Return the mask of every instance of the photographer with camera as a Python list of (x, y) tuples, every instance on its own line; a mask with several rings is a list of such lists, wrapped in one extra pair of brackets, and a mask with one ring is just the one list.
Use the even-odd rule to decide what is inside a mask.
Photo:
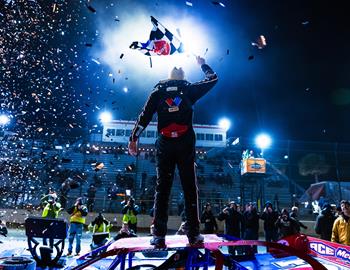
[(81, 239), (83, 231), (83, 227), (85, 223), (85, 218), (88, 214), (88, 210), (87, 207), (83, 204), (83, 200), (80, 196), (79, 198), (77, 198), (75, 203), (72, 207), (67, 210), (68, 214), (70, 214), (69, 240), (69, 244), (67, 256), (71, 256), (72, 254), (74, 238), (76, 238), (77, 243), (76, 244), (76, 255), (78, 256), (80, 252), (81, 248)]
[(91, 233), (92, 231), (92, 243), (90, 244), (91, 250), (93, 250), (106, 244), (108, 241), (110, 237), (110, 230), (112, 227), (111, 223), (104, 217), (102, 213), (99, 213), (97, 217), (89, 224), (88, 228)]
[(276, 227), (278, 228), (279, 232), (279, 239), (283, 238), (287, 236), (292, 235), (299, 233), (299, 224), (294, 218), (290, 217), (290, 216), (287, 209), (286, 208), (282, 209), (282, 210), (280, 215), (276, 222)]
[(265, 241), (268, 242), (276, 242), (278, 239), (278, 229), (275, 224), (278, 219), (279, 215), (278, 212), (273, 209), (273, 207), (272, 203), (268, 201), (265, 205), (263, 212), (260, 216), (260, 217), (264, 222)]
[[(225, 220), (225, 226), (224, 233), (227, 235), (232, 236), (237, 238), (241, 238), (241, 234), (243, 233), (244, 229), (244, 220), (243, 215), (239, 212), (237, 210), (237, 204), (233, 201), (231, 201), (222, 211), (218, 216), (218, 220), (221, 221)], [(229, 253), (233, 255), (235, 255), (235, 248), (230, 246), (229, 249)]]
[(129, 228), (135, 232), (136, 234), (137, 232), (137, 216), (139, 212), (139, 206), (135, 204), (135, 201), (133, 197), (130, 197), (125, 205), (122, 210), (123, 218), (123, 223), (127, 223)]

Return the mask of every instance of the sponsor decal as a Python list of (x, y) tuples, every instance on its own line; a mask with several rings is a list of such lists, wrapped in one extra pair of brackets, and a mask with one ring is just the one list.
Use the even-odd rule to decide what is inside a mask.
[(262, 165), (258, 163), (254, 163), (249, 166), (253, 169), (257, 169), (257, 170), (262, 168)]
[(179, 97), (175, 97), (174, 99), (170, 98), (166, 99), (165, 101), (169, 107), (168, 110), (170, 112), (174, 112), (179, 111), (179, 106), (182, 101), (183, 100)]
[(317, 253), (321, 255), (328, 256), (333, 256), (337, 253), (335, 253), (335, 249), (332, 247), (320, 242), (310, 242), (309, 245), (310, 249)]
[(347, 261), (348, 263), (350, 260), (350, 254), (349, 250), (342, 248), (338, 248), (336, 252), (336, 257), (340, 258)]
[(177, 86), (171, 86), (173, 87), (168, 87), (167, 86), (166, 91), (177, 91), (178, 89), (178, 87)]

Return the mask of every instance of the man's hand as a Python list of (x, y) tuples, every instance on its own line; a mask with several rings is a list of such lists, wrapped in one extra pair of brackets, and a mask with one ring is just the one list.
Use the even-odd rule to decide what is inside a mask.
[(136, 141), (129, 141), (128, 148), (128, 150), (129, 154), (133, 156), (137, 156), (137, 154), (138, 142)]
[(199, 56), (196, 56), (196, 60), (198, 64), (198, 65), (203, 66), (201, 65), (205, 64), (205, 59)]

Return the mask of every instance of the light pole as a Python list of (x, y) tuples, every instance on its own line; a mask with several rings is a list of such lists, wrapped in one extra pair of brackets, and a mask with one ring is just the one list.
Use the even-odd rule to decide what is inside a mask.
[[(260, 156), (263, 158), (264, 150), (270, 147), (270, 146), (272, 142), (271, 138), (268, 134), (264, 133), (260, 133), (262, 134), (257, 135), (255, 139), (255, 143), (261, 150)], [(260, 181), (261, 202), (261, 206), (262, 206), (265, 200), (265, 196), (264, 194), (265, 186), (264, 188), (265, 181)], [(265, 167), (266, 165), (266, 160), (265, 162)]]

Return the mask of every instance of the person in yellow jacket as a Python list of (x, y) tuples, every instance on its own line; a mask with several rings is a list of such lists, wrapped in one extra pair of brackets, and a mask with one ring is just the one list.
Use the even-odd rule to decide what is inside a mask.
[(334, 222), (332, 230), (332, 234), (331, 241), (334, 242), (345, 245), (350, 245), (350, 202), (345, 200), (342, 200), (340, 204), (342, 212)]
[(68, 214), (70, 214), (69, 240), (69, 243), (67, 256), (71, 256), (72, 254), (74, 238), (76, 237), (76, 256), (80, 256), (79, 255), (81, 248), (81, 240), (83, 229), (83, 227), (85, 223), (85, 218), (87, 215), (88, 211), (87, 207), (83, 204), (83, 202), (82, 198), (77, 198), (75, 203), (72, 207), (67, 210)]
[(61, 204), (57, 202), (56, 203), (56, 198), (53, 196), (49, 195), (47, 198), (47, 202), (43, 210), (42, 215), (43, 218), (58, 218), (59, 213), (61, 210)]
[(110, 230), (112, 227), (111, 223), (107, 220), (105, 218), (102, 214), (103, 213), (99, 213), (99, 214), (95, 219), (95, 220), (90, 223), (88, 227), (89, 231), (92, 232), (93, 236), (92, 239), (92, 243), (90, 244), (91, 250), (93, 250), (106, 244), (110, 236)]
[(128, 200), (126, 205), (122, 208), (123, 220), (122, 218), (123, 223), (128, 223), (129, 228), (135, 232), (136, 234), (137, 232), (137, 216), (139, 212), (139, 206), (135, 204), (135, 202), (134, 198), (130, 197)]
[[(43, 218), (52, 218), (50, 219), (58, 218), (59, 212), (60, 212), (62, 208), (60, 203), (56, 202), (56, 196), (50, 195), (50, 193), (47, 197), (46, 201), (46, 205), (43, 210), (42, 215)], [(50, 247), (52, 248), (54, 244), (54, 239), (52, 238), (50, 238)], [(47, 238), (43, 238), (43, 245), (47, 246)]]

